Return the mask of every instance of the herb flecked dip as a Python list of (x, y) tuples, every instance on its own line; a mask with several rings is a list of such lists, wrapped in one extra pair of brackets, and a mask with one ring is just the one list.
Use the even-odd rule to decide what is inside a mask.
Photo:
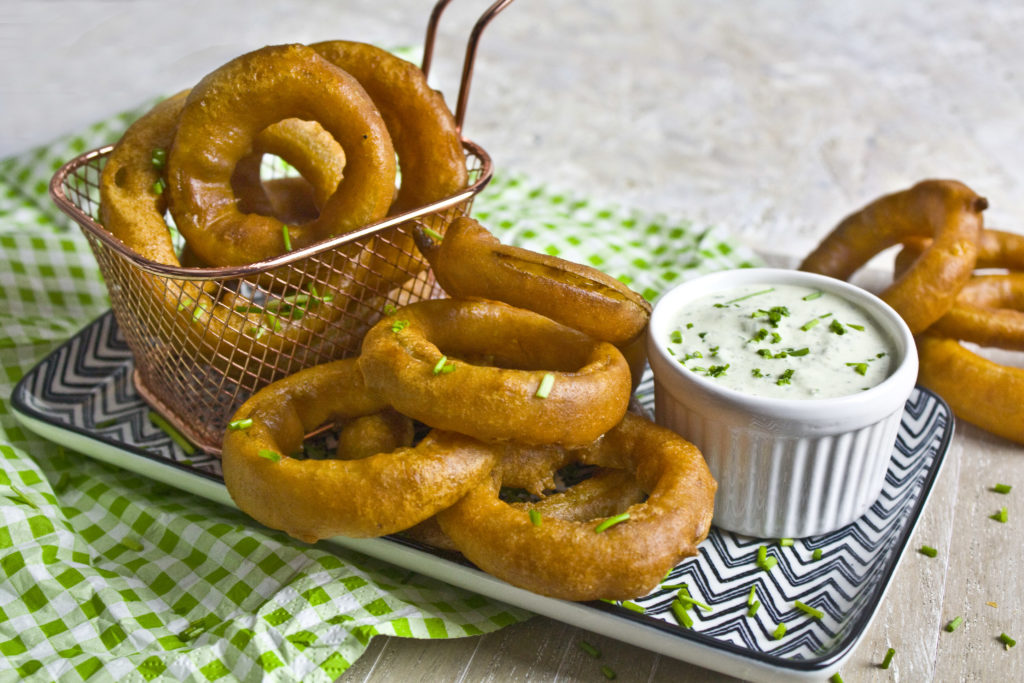
[(828, 398), (853, 394), (881, 383), (894, 370), (893, 343), (870, 316), (858, 306), (836, 295), (822, 290), (796, 285), (751, 285), (713, 293), (688, 303), (678, 313), (677, 324), (663, 341), (669, 354), (687, 369), (723, 386), (746, 393), (768, 397), (794, 399)]

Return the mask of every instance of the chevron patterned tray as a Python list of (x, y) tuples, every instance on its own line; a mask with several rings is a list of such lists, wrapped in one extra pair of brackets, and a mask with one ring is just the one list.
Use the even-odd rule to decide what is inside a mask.
[[(666, 655), (745, 678), (823, 680), (840, 668), (866, 629), (882, 599), (941, 466), (952, 435), (953, 420), (948, 406), (935, 395), (919, 387), (908, 401), (883, 491), (873, 507), (854, 524), (828, 535), (797, 540), (790, 546), (781, 546), (777, 539), (754, 539), (714, 529), (699, 554), (676, 567), (658, 590), (628, 605), (600, 602), (580, 604), (549, 599), (505, 584), (461, 561), (400, 538), (335, 539), (331, 541), (577, 626), (602, 633)], [(110, 313), (102, 316), (38, 364), (17, 386), (11, 400), (18, 418), (40, 435), (96, 458), (232, 506), (221, 479), (219, 459), (205, 454), (187, 455), (147, 419), (149, 408), (137, 395), (132, 381), (133, 359)], [(692, 627), (678, 625), (670, 607), (680, 584), (685, 584), (693, 599), (708, 606), (689, 609)], [(759, 568), (754, 559), (763, 544), (778, 563), (769, 572)], [(645, 408), (651, 408), (653, 393), (649, 374), (636, 395)], [(797, 600), (822, 612), (821, 619), (810, 616), (793, 605)], [(752, 585), (760, 608), (750, 617), (748, 602)], [(779, 623), (787, 625), (784, 636), (774, 637)]]

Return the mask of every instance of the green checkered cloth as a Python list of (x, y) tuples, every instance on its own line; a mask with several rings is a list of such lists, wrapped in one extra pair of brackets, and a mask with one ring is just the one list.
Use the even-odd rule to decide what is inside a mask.
[[(99, 123), (81, 134), (0, 162), (0, 511), (0, 680), (93, 681), (335, 680), (364, 650), (374, 634), (419, 638), (446, 638), (482, 634), (528, 618), (527, 612), (362, 555), (324, 545), (309, 546), (255, 524), (242, 513), (60, 448), (23, 429), (11, 413), (9, 398), (16, 382), (45, 356), (109, 307), (107, 294), (84, 236), (57, 210), (47, 195), (48, 180), (61, 164), (81, 152), (114, 141), (142, 108)], [(475, 204), (475, 215), (506, 241), (593, 265), (624, 279), (650, 299), (688, 275), (748, 264), (753, 258), (711, 228), (619, 208), (552, 191), (524, 178), (499, 175)]]

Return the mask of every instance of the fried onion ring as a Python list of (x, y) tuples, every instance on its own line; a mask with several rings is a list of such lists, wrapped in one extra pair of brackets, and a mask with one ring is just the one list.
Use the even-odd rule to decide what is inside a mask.
[(325, 204), (317, 220), (289, 228), (291, 244), (297, 249), (382, 219), (394, 196), (395, 158), (390, 136), (378, 111), (357, 80), (303, 45), (281, 45), (262, 48), (234, 59), (205, 76), (190, 92), (183, 107), (167, 162), (168, 206), (180, 231), (203, 261), (215, 266), (245, 265), (277, 256), (285, 251), (282, 223), (275, 218), (239, 212), (230, 181), (237, 163), (249, 152), (254, 136), (272, 123), (289, 118), (315, 119), (343, 147), (346, 157), (346, 179)]
[(947, 401), (957, 417), (1004, 438), (1024, 444), (1024, 369), (1003, 365), (983, 357), (967, 349), (956, 339), (927, 332), (916, 337), (920, 363), (919, 382), (940, 395)]
[(642, 335), (650, 315), (651, 305), (640, 295), (618, 280), (596, 269), (545, 254), (503, 244), (475, 219), (462, 217), (453, 220), (440, 242), (420, 233), (417, 241), (420, 249), (429, 260), (438, 282), (450, 296), (460, 298), (480, 298), (500, 301), (536, 312), (602, 340), (620, 346), (625, 345)]
[(960, 182), (949, 180), (925, 180), (906, 190), (883, 196), (842, 220), (837, 226), (801, 264), (799, 269), (843, 279), (848, 278), (875, 255), (889, 247), (914, 237), (930, 237), (933, 241), (911, 267), (879, 296), (902, 316), (913, 333), (920, 333), (950, 309), (958, 292), (970, 277), (975, 266), (982, 223), (982, 213), (988, 202)]
[(387, 407), (368, 390), (353, 358), (308, 368), (262, 388), (240, 407), (233, 420), (253, 420), (245, 429), (229, 429), (224, 438), (222, 460), (225, 484), (238, 507), (261, 523), (307, 542), (338, 535), (353, 537), (377, 537), (406, 529), (454, 503), (488, 475), (497, 461), (497, 453), (484, 444), (461, 434), (434, 430), (415, 446), (354, 460), (296, 458), (290, 455), (300, 450), (305, 435), (326, 422), (370, 415)]
[(630, 401), (630, 377), (627, 363), (617, 348), (535, 313), (496, 301), (425, 300), (405, 307), (379, 321), (364, 337), (359, 363), (370, 388), (380, 394), (395, 409), (434, 428), (458, 431), (483, 440), (514, 440), (526, 443), (555, 443), (569, 447), (587, 445), (620, 421)]
[(627, 508), (628, 519), (599, 533), (594, 531), (602, 518), (581, 521), (542, 515), (540, 526), (533, 524), (525, 510), (503, 502), (497, 497), (501, 481), (496, 477), (488, 478), (454, 505), (436, 514), (439, 524), (461, 552), (478, 567), (514, 585), (544, 595), (566, 600), (627, 599), (645, 595), (683, 558), (697, 554), (697, 544), (709, 534), (716, 484), (698, 448), (676, 434), (634, 414), (626, 414), (622, 422), (583, 455), (583, 461), (630, 470), (649, 497)]

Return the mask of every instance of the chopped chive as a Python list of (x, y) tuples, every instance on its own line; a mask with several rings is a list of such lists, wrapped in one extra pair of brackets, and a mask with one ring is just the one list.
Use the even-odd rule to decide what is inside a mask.
[(782, 639), (785, 634), (787, 630), (786, 623), (782, 622), (777, 625), (777, 626), (773, 633), (773, 637), (776, 641)]
[(383, 311), (384, 315), (389, 316), (395, 313), (397, 310), (396, 305), (388, 303), (383, 307)]
[(707, 611), (713, 611), (710, 606), (693, 598), (687, 594), (685, 595), (677, 595), (677, 599), (685, 605), (690, 606), (696, 606)]
[(763, 564), (767, 557), (767, 546), (762, 545), (758, 548), (756, 562), (758, 565)]
[(791, 380), (795, 371), (791, 367), (782, 373), (776, 380), (776, 385), (782, 386), (791, 384)]
[(992, 490), (997, 493), (1004, 494), (1009, 494), (1013, 486), (999, 483), (995, 485)]
[(286, 224), (282, 224), (282, 234), (284, 245), (286, 251), (291, 251), (292, 247), (290, 237), (289, 226)]
[(820, 619), (824, 618), (824, 612), (798, 600), (794, 602), (794, 606), (801, 611), (815, 618)]
[(801, 298), (805, 301), (810, 301), (815, 300), (823, 296), (823, 292), (819, 290), (807, 295)]
[(933, 558), (937, 556), (938, 551), (934, 548), (927, 545), (922, 545), (919, 549), (919, 553)]
[(786, 352), (791, 356), (801, 357), (809, 354), (809, 347), (804, 347), (799, 349), (787, 349)]
[(535, 396), (542, 399), (548, 397), (555, 381), (555, 376), (551, 373), (545, 373), (537, 390)]
[(599, 658), (601, 655), (601, 651), (597, 647), (582, 639), (579, 643), (579, 648), (593, 658)]
[(815, 548), (812, 554), (812, 558), (815, 560), (819, 560), (822, 558), (823, 552), (821, 548)]
[(617, 676), (616, 672), (607, 665), (601, 665), (601, 671), (605, 678), (609, 680), (614, 680)]
[(863, 362), (849, 362), (845, 364), (848, 367), (852, 367), (854, 371), (863, 376), (867, 374), (868, 364)]
[(672, 612), (678, 623), (688, 629), (693, 627), (693, 619), (689, 614), (685, 605), (678, 600), (674, 600), (670, 606)]
[(144, 548), (143, 544), (136, 539), (130, 537), (126, 537), (119, 541), (120, 545), (137, 552), (143, 550)]
[(751, 586), (748, 596), (747, 603), (748, 605), (752, 605), (756, 600), (756, 584)]
[(606, 519), (595, 527), (595, 533), (601, 533), (611, 527), (629, 519), (629, 513), (624, 512)]
[(990, 518), (1001, 523), (1006, 523), (1008, 520), (1008, 510), (1006, 506), (1003, 506), (1000, 511), (990, 516)]
[(761, 605), (760, 601), (754, 601), (754, 603), (750, 605), (747, 611), (748, 617), (754, 617), (758, 611)]
[(541, 514), (537, 509), (531, 508), (528, 513), (530, 521), (532, 525), (538, 528), (542, 526), (542, 518)]
[(242, 419), (234, 420), (228, 423), (228, 428), (232, 430), (242, 430), (247, 429), (252, 426), (253, 422), (253, 418), (246, 418)]
[(159, 148), (154, 148), (151, 153), (151, 162), (154, 169), (158, 170), (162, 170), (166, 164), (167, 152), (165, 149)]
[(756, 378), (760, 378), (763, 377), (763, 373), (761, 369), (759, 368), (754, 368), (751, 372), (752, 376)]
[(274, 462), (279, 462), (282, 457), (279, 453), (269, 449), (262, 449), (257, 453), (261, 457), (270, 460)]
[(1006, 633), (1000, 633), (999, 639), (1004, 645), (1007, 649), (1016, 645), (1016, 641)]
[(390, 328), (392, 332), (397, 333), (405, 329), (409, 324), (409, 320), (397, 320), (392, 323)]
[(792, 547), (794, 544), (794, 539), (790, 538), (782, 538), (778, 540), (781, 547)]
[(422, 231), (426, 234), (434, 241), (439, 243), (443, 241), (443, 236), (438, 232), (427, 226), (422, 226)]
[(837, 320), (833, 319), (829, 326), (829, 330), (834, 333), (838, 335), (845, 335), (846, 331), (843, 325)]
[(442, 355), (433, 368), (432, 371), (434, 375), (440, 374), (443, 370), (448, 359), (446, 355)]
[(681, 331), (677, 330), (673, 330), (670, 335), (670, 341), (673, 343), (682, 343), (683, 340)]
[(843, 679), (840, 673), (836, 672), (829, 678), (830, 683), (843, 683)]
[(720, 304), (715, 304), (716, 307), (721, 307), (749, 299), (754, 297), (773, 292), (775, 288), (770, 288), (768, 289), (755, 292), (724, 302)]
[(631, 611), (643, 614), (645, 610), (642, 606), (634, 602), (630, 601), (621, 601), (621, 606)]
[(163, 178), (159, 178), (151, 185), (151, 190), (154, 194), (158, 195), (162, 195), (166, 187), (166, 184)]
[(859, 324), (847, 323), (847, 326), (857, 331), (864, 331), (864, 326)]
[(888, 669), (892, 661), (895, 654), (895, 648), (889, 647), (885, 655), (883, 660), (880, 665), (880, 668), (884, 669)]
[(715, 377), (720, 377), (725, 375), (727, 371), (731, 364), (726, 364), (724, 365), (718, 365), (710, 366), (706, 372), (706, 376)]
[(803, 331), (808, 331), (814, 327), (820, 322), (820, 318), (814, 318), (802, 325), (800, 329)]
[(281, 327), (280, 322), (277, 316), (271, 313), (265, 313), (265, 317), (270, 320), (271, 324), (271, 329), (276, 332), (281, 332)]
[(249, 333), (253, 335), (256, 340), (262, 337), (266, 330), (261, 326), (249, 327)]
[(954, 632), (963, 622), (963, 617), (958, 616), (948, 622), (944, 629), (948, 632)]
[(148, 414), (150, 422), (168, 435), (186, 454), (191, 455), (195, 453), (195, 449), (193, 445), (186, 440), (163, 416), (151, 410)]

